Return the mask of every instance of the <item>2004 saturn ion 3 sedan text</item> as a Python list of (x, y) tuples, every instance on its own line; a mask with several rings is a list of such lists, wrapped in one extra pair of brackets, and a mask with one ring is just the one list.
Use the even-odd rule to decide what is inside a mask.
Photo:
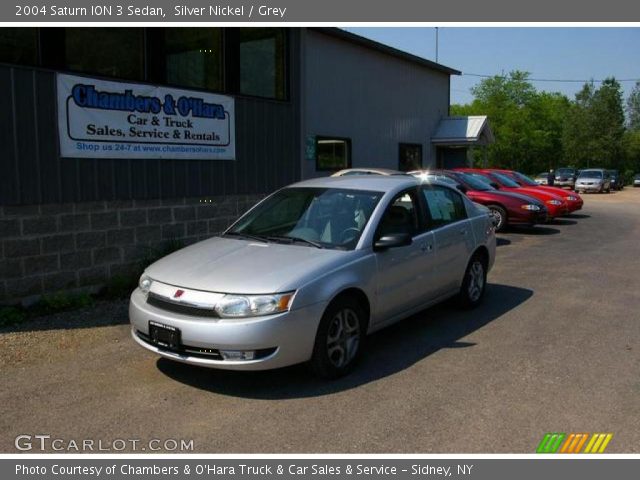
[(476, 306), (483, 297), (487, 273), (495, 261), (495, 231), (487, 209), (472, 202), (453, 187), (435, 182), (427, 183), (409, 176), (345, 176), (304, 181), (279, 190), (255, 206), (219, 236), (198, 243), (164, 257), (147, 268), (131, 298), (129, 311), (133, 338), (144, 347), (164, 357), (189, 364), (225, 369), (256, 370), (275, 368), (308, 361), (316, 373), (324, 377), (337, 377), (349, 371), (362, 351), (364, 336), (456, 294), (466, 306)]

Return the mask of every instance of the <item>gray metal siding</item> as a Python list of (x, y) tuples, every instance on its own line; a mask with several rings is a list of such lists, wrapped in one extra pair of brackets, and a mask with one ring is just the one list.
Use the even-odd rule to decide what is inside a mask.
[[(398, 168), (399, 143), (421, 144), (423, 148), (423, 166), (435, 165), (435, 148), (431, 145), (430, 138), (440, 119), (448, 114), (449, 100), (449, 75), (414, 63), (353, 44), (313, 30), (306, 30), (303, 38), (304, 62), (303, 82), (304, 86), (304, 135), (346, 137), (351, 139), (353, 167), (375, 167)], [(303, 178), (327, 174), (315, 171), (315, 161), (304, 159), (303, 164)]]
[(0, 65), (0, 90), (8, 101), (0, 110), (0, 205), (34, 204), (104, 200), (213, 196), (229, 194), (268, 193), (300, 178), (300, 153), (299, 29), (291, 29), (289, 37), (290, 51), (289, 72), (289, 102), (282, 102), (246, 97), (236, 97), (236, 161), (148, 159), (86, 159), (60, 158), (58, 151), (55, 72), (38, 69)]

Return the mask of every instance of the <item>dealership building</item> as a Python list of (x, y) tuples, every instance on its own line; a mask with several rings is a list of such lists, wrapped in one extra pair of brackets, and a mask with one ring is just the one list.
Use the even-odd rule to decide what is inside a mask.
[(450, 77), (461, 72), (335, 28), (133, 28), (0, 28), (0, 88), (3, 98), (0, 110), (0, 303), (27, 302), (42, 294), (79, 289), (98, 289), (111, 279), (135, 275), (143, 261), (176, 244), (190, 244), (220, 232), (260, 198), (287, 184), (350, 167), (381, 167), (405, 170), (419, 168), (464, 165), (470, 145), (484, 145), (493, 139), (485, 117), (449, 117)]

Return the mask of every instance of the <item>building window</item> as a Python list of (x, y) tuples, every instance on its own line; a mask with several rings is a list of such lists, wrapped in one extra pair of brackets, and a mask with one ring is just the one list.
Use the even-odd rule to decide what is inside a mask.
[(222, 30), (218, 28), (165, 28), (164, 33), (166, 83), (179, 86), (201, 88), (213, 91), (223, 91), (222, 68), (223, 51), (222, 46)]
[(405, 172), (414, 170), (418, 170), (422, 168), (422, 144), (417, 144), (399, 143), (399, 170)]
[(283, 100), (286, 96), (285, 70), (286, 34), (284, 29), (278, 28), (240, 28), (239, 37), (239, 64), (240, 94)]
[(335, 171), (351, 167), (351, 140), (347, 138), (323, 137), (316, 137), (316, 169), (319, 171)]
[(93, 28), (65, 28), (64, 35), (64, 68), (74, 71), (118, 78), (140, 80), (144, 79), (143, 56), (144, 46), (143, 28)]
[(29, 28), (21, 27), (19, 28), (0, 28), (0, 62), (28, 65), (36, 65), (38, 57), (38, 36), (36, 28)]

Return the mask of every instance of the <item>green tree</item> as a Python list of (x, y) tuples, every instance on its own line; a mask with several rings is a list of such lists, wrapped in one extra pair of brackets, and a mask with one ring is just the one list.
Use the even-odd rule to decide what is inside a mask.
[(630, 130), (640, 130), (640, 81), (637, 81), (629, 97), (628, 97), (626, 105), (627, 111), (628, 126)]
[(475, 98), (472, 103), (465, 105), (452, 105), (451, 112), (456, 115), (488, 115), (497, 142), (488, 147), (488, 159), (491, 166), (509, 168), (529, 172), (536, 172), (557, 166), (562, 156), (562, 132), (570, 102), (563, 94), (538, 93), (531, 83), (527, 72), (515, 71), (506, 76), (495, 76), (482, 81), (471, 90)]
[(622, 104), (622, 94), (620, 84), (613, 78), (607, 78), (599, 88), (595, 88), (592, 82), (585, 84), (582, 89), (578, 92), (565, 122), (563, 140), (565, 159), (568, 163), (578, 167), (590, 167), (621, 168), (623, 161), (623, 154), (622, 141), (624, 133), (624, 112)]

